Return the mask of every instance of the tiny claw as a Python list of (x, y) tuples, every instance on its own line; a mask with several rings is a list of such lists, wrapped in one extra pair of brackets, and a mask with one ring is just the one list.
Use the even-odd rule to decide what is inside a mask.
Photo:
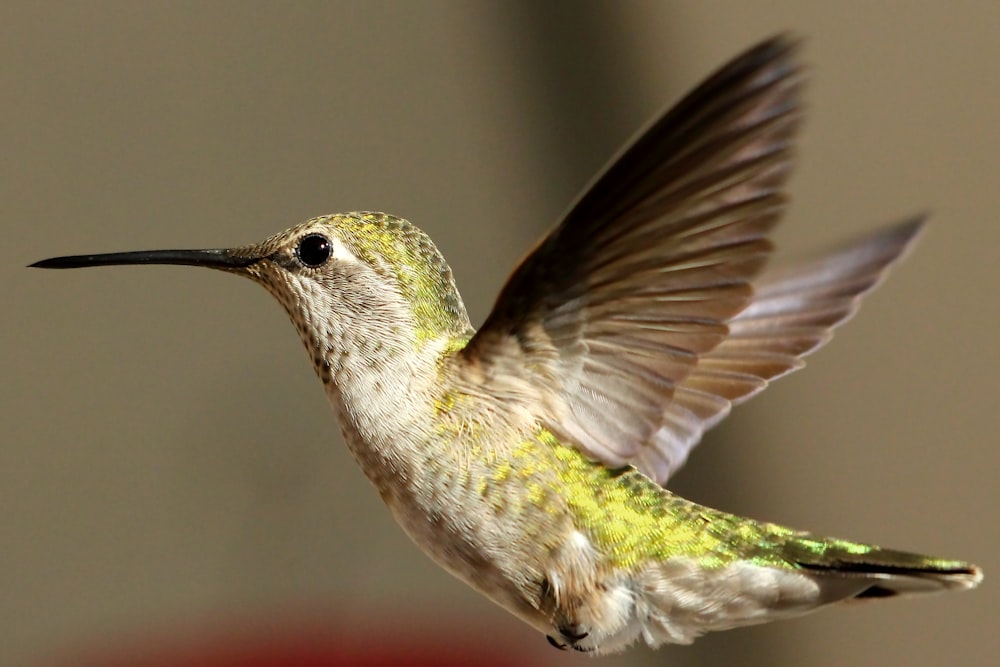
[(559, 650), (565, 651), (569, 647), (565, 644), (561, 644), (555, 639), (552, 636), (546, 635), (546, 638), (549, 644)]

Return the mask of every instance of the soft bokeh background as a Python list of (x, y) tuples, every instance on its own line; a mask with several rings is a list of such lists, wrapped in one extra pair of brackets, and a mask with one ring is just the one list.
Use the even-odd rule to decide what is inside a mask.
[(318, 213), (375, 208), (406, 216), (428, 231), (451, 261), (475, 322), (481, 321), (511, 266), (622, 143), (663, 107), (734, 53), (783, 28), (803, 34), (814, 73), (790, 220), (778, 235), (784, 249), (799, 250), (872, 228), (873, 224), (930, 207), (935, 221), (919, 248), (811, 366), (740, 410), (699, 449), (675, 487), (706, 504), (815, 531), (976, 561), (987, 569), (987, 582), (975, 593), (835, 609), (794, 621), (709, 636), (695, 644), (600, 661), (607, 665), (995, 665), (1000, 649), (998, 604), (998, 347), (1000, 268), (1000, 3), (661, 2), (657, 3), (5, 2), (0, 9), (0, 187), (3, 381), (0, 390), (0, 665), (18, 665), (108, 650), (148, 657), (147, 648), (284, 634), (405, 646), (416, 638), (508, 656), (510, 664), (580, 664), (581, 657), (553, 652), (537, 634), (441, 571), (405, 539), (351, 460), (292, 329), (263, 290), (229, 276), (183, 268), (124, 268), (63, 273), (26, 270), (25, 263), (56, 254), (163, 247), (210, 247), (251, 242)]

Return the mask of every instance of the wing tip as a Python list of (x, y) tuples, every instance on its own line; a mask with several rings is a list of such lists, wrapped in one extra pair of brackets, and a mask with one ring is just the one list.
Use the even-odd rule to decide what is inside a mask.
[(796, 90), (790, 96), (797, 99), (793, 106), (798, 106), (797, 93), (804, 78), (805, 68), (801, 61), (800, 55), (802, 50), (803, 39), (790, 31), (782, 31), (764, 39), (732, 58), (705, 81), (707, 88), (720, 81), (730, 81), (744, 77), (754, 82), (755, 86), (767, 86), (783, 79)]
[(805, 40), (803, 36), (791, 30), (780, 30), (761, 40), (746, 50), (741, 56), (737, 56), (736, 61), (745, 58), (752, 61), (767, 61), (794, 56), (801, 51)]
[[(929, 225), (930, 211), (922, 211), (887, 226), (881, 232), (886, 242), (899, 248), (899, 251), (894, 259), (889, 261), (889, 265), (905, 258), (925, 231)], [(880, 232), (876, 232), (873, 236), (878, 236)]]

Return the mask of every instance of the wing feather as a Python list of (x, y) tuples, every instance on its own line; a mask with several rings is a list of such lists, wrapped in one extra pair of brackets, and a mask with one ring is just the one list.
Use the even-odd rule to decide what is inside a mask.
[[(719, 345), (700, 357), (696, 367), (676, 388), (671, 402), (665, 405), (667, 423), (644, 448), (642, 470), (662, 483), (684, 463), (691, 449), (700, 441), (702, 434), (727, 416), (732, 406), (745, 402), (768, 386), (770, 382), (805, 366), (803, 358), (832, 339), (833, 329), (850, 319), (859, 307), (862, 297), (880, 283), (891, 266), (902, 258), (913, 244), (924, 224), (923, 217), (918, 217), (865, 236), (811, 260), (766, 271), (755, 284), (755, 295), (749, 305), (728, 323), (729, 335)], [(699, 427), (670, 431), (670, 424), (693, 413), (700, 418)], [(706, 395), (718, 400), (706, 400)]]
[(803, 366), (802, 358), (829, 340), (833, 328), (854, 314), (861, 296), (877, 284), (886, 270), (907, 248), (921, 226), (919, 219), (884, 230), (808, 262), (762, 272), (773, 248), (767, 237), (785, 209), (784, 184), (790, 169), (792, 142), (801, 118), (799, 96), (803, 78), (793, 41), (779, 35), (744, 53), (716, 72), (640, 135), (582, 195), (562, 220), (521, 263), (504, 286), (485, 324), (455, 357), (472, 392), (494, 397), (609, 466), (633, 465), (662, 483), (685, 461), (692, 447), (736, 405), (759, 393), (771, 381)]
[(667, 422), (664, 410), (679, 382), (695, 368), (699, 357), (724, 341), (727, 322), (748, 305), (752, 292), (749, 281), (762, 269), (773, 247), (766, 237), (784, 210), (783, 185), (789, 170), (792, 139), (798, 126), (801, 72), (795, 60), (796, 44), (782, 36), (760, 44), (722, 68), (646, 130), (579, 199), (564, 218), (511, 275), (486, 322), (460, 354), (486, 380), (514, 369), (543, 402), (545, 427), (610, 465), (628, 463)]

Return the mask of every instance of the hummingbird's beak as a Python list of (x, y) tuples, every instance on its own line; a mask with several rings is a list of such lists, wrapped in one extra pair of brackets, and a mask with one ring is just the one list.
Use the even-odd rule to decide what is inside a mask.
[(38, 268), (59, 269), (117, 265), (156, 264), (199, 266), (231, 271), (245, 269), (263, 259), (263, 256), (249, 252), (245, 249), (207, 249), (205, 250), (157, 250), (69, 256), (51, 258), (32, 263), (29, 267)]

